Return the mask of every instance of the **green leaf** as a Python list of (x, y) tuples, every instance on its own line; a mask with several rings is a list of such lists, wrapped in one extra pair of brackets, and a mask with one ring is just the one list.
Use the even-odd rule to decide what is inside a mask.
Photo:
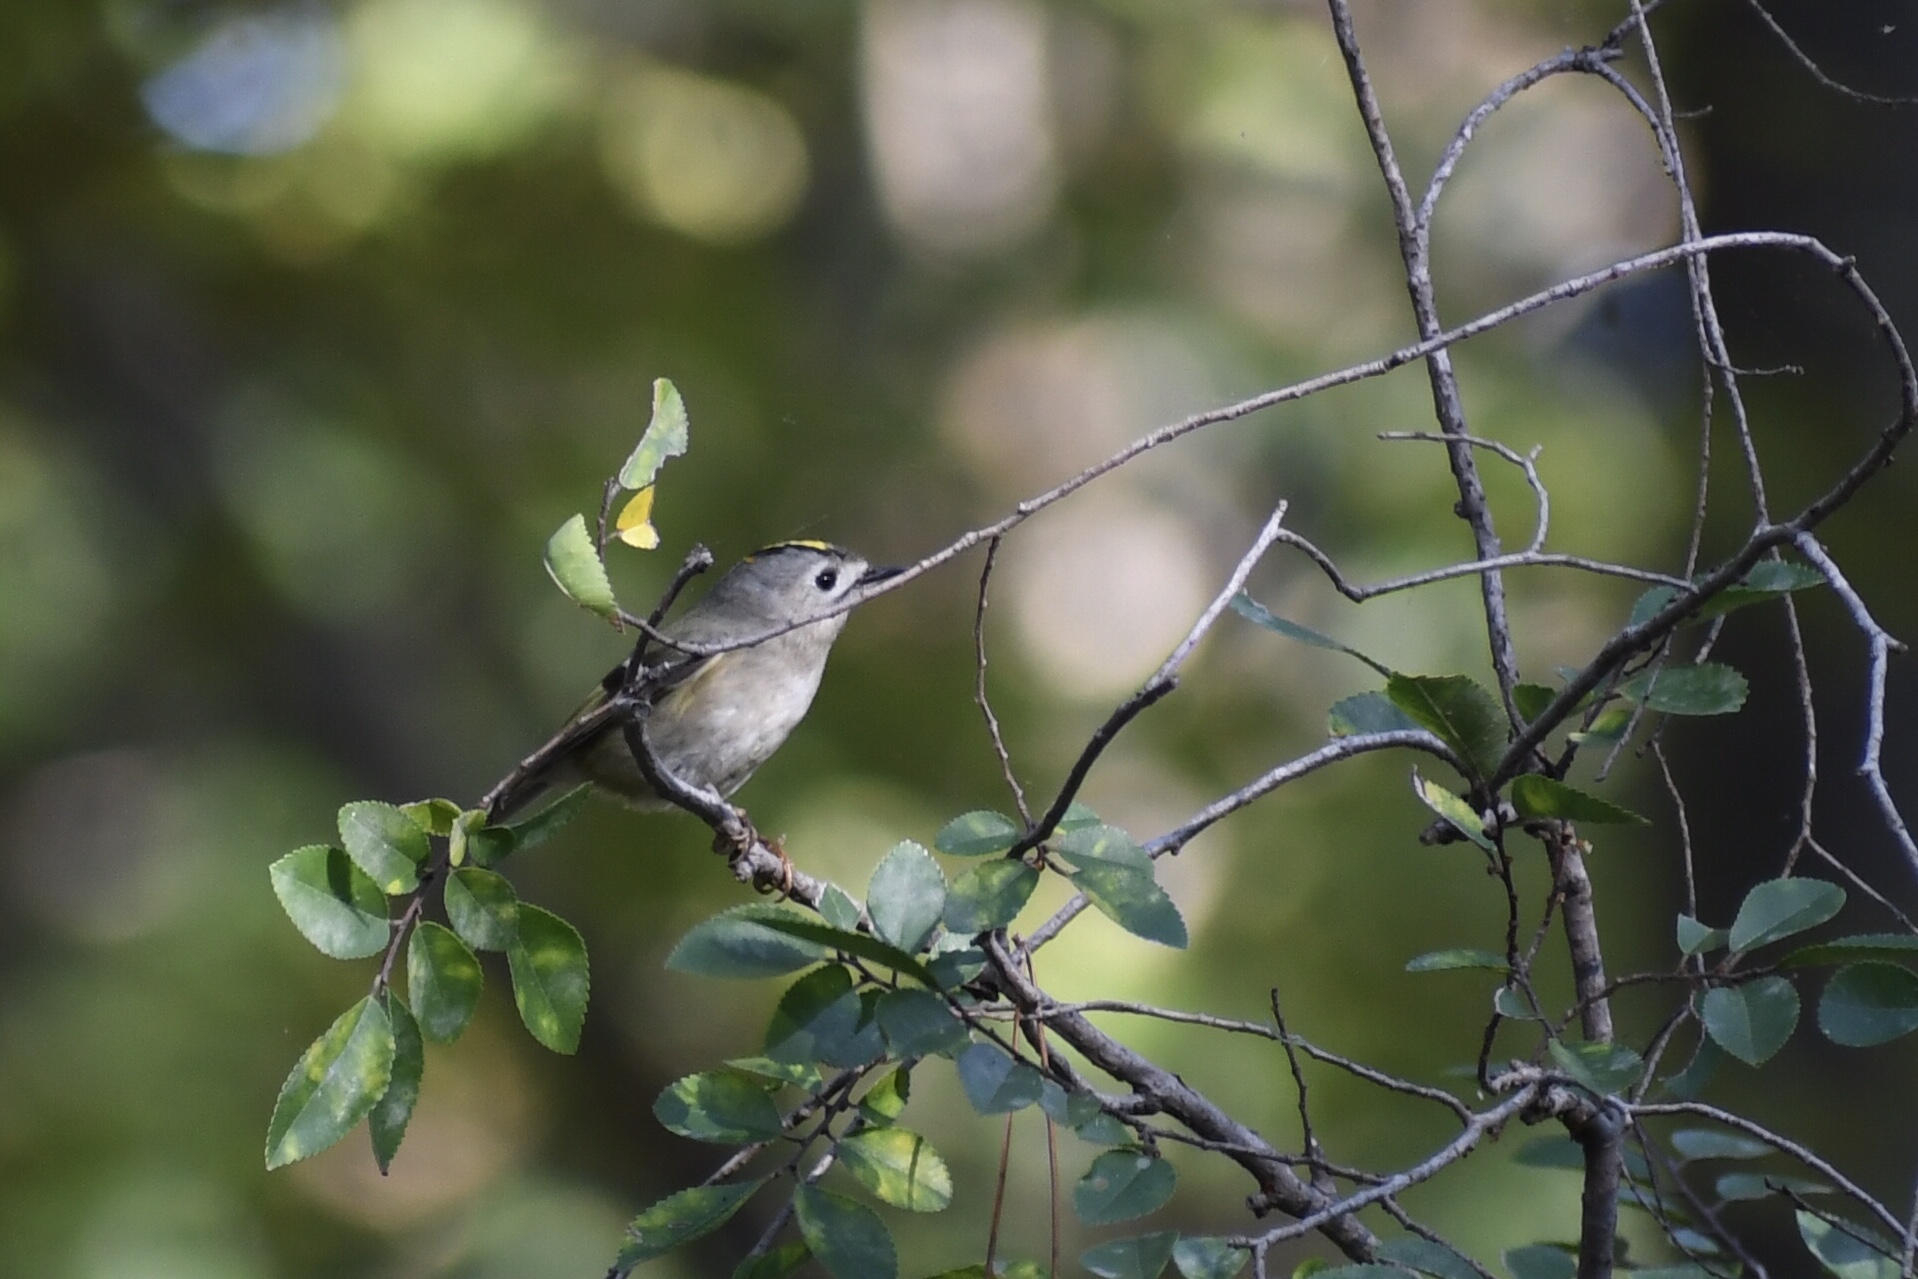
[(994, 1043), (973, 1043), (960, 1053), (955, 1062), (962, 1087), (970, 1104), (979, 1114), (988, 1115), (1017, 1111), (1038, 1102), (1042, 1091), (1042, 1076), (1027, 1063), (1016, 1061)]
[(1367, 692), (1342, 699), (1331, 707), (1328, 713), (1328, 728), (1331, 735), (1339, 737), (1391, 732), (1417, 730), (1422, 726), (1403, 712), (1382, 692)]
[(1250, 1255), (1248, 1250), (1231, 1245), (1224, 1238), (1208, 1237), (1186, 1237), (1176, 1241), (1172, 1254), (1173, 1262), (1185, 1279), (1232, 1279), (1243, 1269)]
[(1379, 1258), (1440, 1279), (1477, 1279), (1477, 1273), (1461, 1255), (1449, 1248), (1416, 1236), (1403, 1236), (1381, 1243), (1375, 1252)]
[(818, 1088), (823, 1078), (818, 1070), (810, 1064), (777, 1062), (765, 1057), (729, 1058), (724, 1064), (738, 1070), (775, 1083), (792, 1085), (810, 1093)]
[(1748, 684), (1744, 676), (1730, 667), (1715, 663), (1702, 663), (1695, 666), (1668, 667), (1656, 673), (1646, 672), (1620, 685), (1618, 691), (1621, 695), (1652, 710), (1676, 715), (1701, 716), (1731, 713), (1740, 709), (1746, 700)]
[[(568, 825), (584, 807), (593, 790), (589, 784), (583, 784), (570, 790), (523, 821), (503, 827), (490, 828), (510, 832), (510, 851), (526, 851), (544, 844)], [(481, 860), (482, 865), (492, 864)]]
[(1803, 1178), (1766, 1173), (1732, 1173), (1721, 1176), (1714, 1186), (1720, 1199), (1728, 1202), (1761, 1200), (1786, 1191), (1801, 1195), (1831, 1193), (1831, 1188), (1821, 1183)]
[(1005, 852), (1015, 844), (1023, 832), (1017, 824), (1002, 814), (987, 810), (974, 810), (953, 819), (935, 836), (935, 847), (944, 854), (962, 857), (975, 857)]
[(1462, 675), (1432, 677), (1395, 675), (1388, 680), (1386, 694), (1396, 706), (1447, 744), (1482, 778), (1493, 775), (1507, 743), (1508, 722), (1496, 699), (1477, 683)]
[(1831, 919), (1841, 910), (1846, 900), (1845, 891), (1836, 884), (1816, 879), (1797, 877), (1771, 880), (1758, 884), (1746, 895), (1729, 933), (1729, 943), (1733, 951), (1745, 952), (1806, 930)]
[(733, 1271), (731, 1279), (785, 1279), (811, 1259), (811, 1251), (801, 1239), (770, 1249), (756, 1257), (746, 1259)]
[(1648, 824), (1646, 819), (1631, 811), (1538, 774), (1527, 774), (1514, 780), (1510, 789), (1514, 807), (1523, 819), (1557, 819), (1597, 824)]
[(763, 1177), (741, 1182), (697, 1187), (673, 1194), (643, 1210), (628, 1226), (629, 1239), (620, 1250), (613, 1270), (622, 1276), (638, 1265), (707, 1235), (724, 1225), (765, 1182)]
[(883, 1053), (883, 1043), (877, 1023), (862, 1024), (861, 1003), (849, 971), (841, 965), (829, 964), (804, 975), (786, 991), (775, 1010), (766, 1035), (765, 1053), (774, 1060), (802, 1062), (822, 1061), (831, 1066), (847, 1067), (866, 1064)]
[(649, 422), (637, 445), (620, 470), (617, 483), (626, 491), (636, 491), (651, 485), (665, 461), (685, 453), (689, 444), (689, 419), (681, 394), (669, 379), (659, 378), (654, 381), (652, 411)]
[(518, 898), (510, 883), (501, 875), (474, 867), (463, 867), (450, 873), (444, 889), (444, 902), (449, 921), (456, 932), (475, 949), (500, 951), (508, 948), (518, 935)]
[(837, 1148), (840, 1162), (857, 1181), (882, 1202), (914, 1212), (936, 1212), (945, 1209), (951, 1202), (953, 1186), (949, 1169), (936, 1151), (917, 1134), (900, 1127), (867, 1128), (841, 1141)]
[(405, 815), (429, 835), (444, 837), (450, 835), (453, 823), (461, 813), (461, 807), (449, 799), (435, 798), (401, 805), (400, 809)]
[(1698, 1042), (1691, 1061), (1683, 1070), (1662, 1080), (1664, 1087), (1671, 1096), (1683, 1100), (1696, 1099), (1709, 1082), (1724, 1054), (1722, 1049), (1707, 1035)]
[(476, 955), (450, 930), (430, 920), (416, 925), (407, 950), (407, 981), (409, 1002), (423, 1034), (436, 1042), (451, 1043), (462, 1033), (476, 1009), (482, 986), (482, 974)]
[(418, 1099), (423, 1073), (424, 1050), (419, 1027), (404, 1002), (390, 988), (383, 997), (381, 1006), (387, 1017), (394, 1044), (394, 1052), (388, 1086), (367, 1116), (375, 1161), (382, 1174), (386, 1174), (403, 1139)]
[(546, 547), (545, 566), (556, 585), (577, 604), (600, 616), (610, 619), (618, 615), (619, 607), (603, 562), (583, 515), (575, 514), (552, 535)]
[(1577, 1270), (1576, 1260), (1570, 1252), (1560, 1247), (1540, 1244), (1510, 1249), (1503, 1254), (1506, 1265), (1515, 1279), (1572, 1279)]
[(1094, 823), (1075, 828), (1056, 843), (1056, 852), (1075, 868), (1090, 865), (1118, 865), (1149, 871), (1153, 865), (1151, 856), (1122, 829), (1102, 823)]
[(897, 1279), (897, 1260), (893, 1241), (882, 1220), (869, 1208), (850, 1198), (820, 1189), (817, 1185), (803, 1184), (794, 1193), (793, 1203), (798, 1226), (811, 1252), (836, 1279)]
[(1559, 691), (1548, 686), (1529, 683), (1518, 683), (1512, 689), (1513, 702), (1522, 717), (1529, 723), (1537, 720), (1556, 697)]
[(1504, 1017), (1516, 1020), (1540, 1020), (1539, 1015), (1520, 988), (1510, 985), (1504, 985), (1494, 992), (1493, 1003), (1494, 1011)]
[(364, 997), (349, 1008), (305, 1051), (282, 1086), (269, 1124), (265, 1166), (270, 1170), (312, 1155), (336, 1143), (374, 1108), (389, 1084), (395, 1049), (393, 1035), (383, 1008)]
[(1087, 805), (1075, 800), (1069, 804), (1055, 830), (1061, 835), (1069, 834), (1075, 830), (1102, 824), (1096, 812)]
[(1783, 977), (1767, 976), (1736, 987), (1717, 987), (1707, 992), (1702, 1000), (1702, 1016), (1707, 1032), (1720, 1047), (1750, 1065), (1758, 1066), (1777, 1052), (1790, 1037), (1799, 1017), (1799, 998), (1793, 985)]
[(952, 1012), (943, 999), (927, 991), (897, 990), (881, 994), (875, 1016), (893, 1054), (902, 1058), (916, 1058), (957, 1049), (968, 1041), (966, 1027)]
[(1179, 1237), (1177, 1231), (1165, 1231), (1103, 1243), (1082, 1253), (1080, 1263), (1098, 1279), (1156, 1279), (1171, 1258), (1173, 1248)]
[(1176, 1171), (1168, 1161), (1134, 1150), (1111, 1150), (1098, 1155), (1073, 1189), (1074, 1207), (1079, 1219), (1089, 1225), (1107, 1225), (1135, 1219), (1157, 1211), (1170, 1199), (1176, 1187)]
[(869, 1088), (859, 1102), (859, 1111), (865, 1122), (874, 1127), (887, 1127), (894, 1123), (903, 1112), (909, 1102), (911, 1090), (911, 1066), (901, 1065)]
[(338, 828), (347, 855), (389, 896), (413, 891), (418, 886), (418, 869), (431, 853), (427, 833), (394, 805), (373, 801), (358, 801), (343, 806), (338, 813)]
[(928, 987), (938, 986), (936, 978), (919, 960), (895, 947), (870, 935), (839, 929), (801, 915), (767, 915), (760, 922), (766, 928), (818, 944), (829, 949), (861, 957), (910, 975)]
[(1423, 953), (1406, 963), (1405, 972), (1427, 972), (1469, 969), (1483, 969), (1501, 972), (1509, 971), (1506, 959), (1487, 950), (1468, 948), (1452, 948)]
[[(1824, 578), (1812, 567), (1783, 561), (1765, 561), (1755, 566), (1740, 583), (1727, 588), (1703, 603), (1687, 620), (1693, 622), (1711, 619), (1748, 605), (1778, 598), (1792, 592), (1823, 584)], [(1667, 607), (1680, 593), (1676, 587), (1655, 586), (1643, 593), (1636, 602), (1627, 625), (1640, 625)]]
[(1074, 1135), (1088, 1144), (1100, 1146), (1114, 1146), (1127, 1145), (1135, 1140), (1135, 1134), (1113, 1115), (1101, 1112), (1073, 1128)]
[(1676, 941), (1681, 952), (1688, 956), (1702, 954), (1726, 945), (1730, 935), (1726, 930), (1708, 927), (1689, 915), (1679, 914), (1676, 921)]
[(466, 810), (455, 819), (448, 841), (449, 862), (454, 868), (469, 863), (483, 867), (495, 866), (516, 850), (518, 837), (515, 828), (489, 825), (483, 810)]
[(1241, 616), (1266, 629), (1311, 646), (1348, 655), (1362, 662), (1380, 674), (1390, 678), (1394, 673), (1391, 669), (1360, 651), (1317, 631), (1275, 615), (1244, 592), (1239, 592), (1231, 601), (1231, 608)]
[(1896, 1279), (1900, 1272), (1899, 1250), (1872, 1230), (1848, 1222), (1842, 1227), (1802, 1209), (1795, 1213), (1801, 1236), (1807, 1247), (1825, 1268), (1838, 1279)]
[(1535, 1138), (1525, 1143), (1514, 1157), (1514, 1162), (1522, 1166), (1543, 1169), (1582, 1170), (1584, 1166), (1583, 1150), (1567, 1136), (1548, 1136)]
[(294, 851), (270, 865), (271, 884), (286, 914), (303, 936), (326, 956), (342, 959), (362, 958), (382, 952), (391, 936), (386, 900), (378, 884), (357, 867), (342, 849), (313, 844)]
[(1860, 1048), (1886, 1043), (1918, 1029), (1918, 975), (1902, 965), (1876, 961), (1849, 964), (1837, 970), (1825, 988), (1818, 1009), (1818, 1023), (1822, 1032), (1835, 1043)]
[[(935, 943), (935, 953), (928, 966), (942, 989), (953, 990), (976, 976), (985, 967), (985, 956), (982, 950), (969, 944), (967, 938), (946, 932)], [(951, 949), (940, 949), (940, 942), (957, 941), (959, 945)]]
[(931, 938), (943, 917), (947, 888), (945, 876), (929, 852), (911, 840), (897, 843), (876, 866), (867, 886), (867, 900), (874, 930), (884, 940), (908, 953), (918, 952)]
[(1567, 740), (1582, 745), (1602, 745), (1620, 741), (1631, 724), (1635, 709), (1628, 705), (1614, 704), (1601, 711), (1588, 729), (1567, 733)]
[(1780, 966), (1797, 967), (1870, 959), (1910, 960), (1918, 956), (1918, 937), (1907, 934), (1859, 934), (1801, 948), (1786, 956)]
[(822, 893), (818, 909), (822, 917), (830, 926), (847, 931), (857, 931), (862, 921), (861, 907), (846, 891), (835, 884), (828, 883)]
[(1494, 846), (1484, 832), (1483, 821), (1465, 800), (1437, 783), (1427, 781), (1414, 769), (1412, 775), (1414, 792), (1423, 803), (1465, 837), (1487, 851), (1492, 851)]
[(1600, 1096), (1621, 1092), (1636, 1082), (1642, 1070), (1642, 1060), (1637, 1052), (1624, 1046), (1610, 1043), (1574, 1043), (1555, 1039), (1549, 1043), (1550, 1054), (1557, 1065), (1581, 1084)]
[(514, 995), (523, 1024), (538, 1042), (555, 1052), (570, 1054), (577, 1049), (588, 1000), (590, 980), (586, 948), (578, 932), (567, 922), (539, 907), (524, 903), (519, 906), (518, 934), (506, 952)]
[(760, 1082), (737, 1070), (721, 1069), (682, 1077), (662, 1090), (652, 1107), (655, 1117), (668, 1131), (694, 1140), (738, 1145), (774, 1140), (783, 1133), (781, 1114), (771, 1095)]
[(1149, 865), (1143, 868), (1121, 863), (1086, 861), (1072, 879), (1074, 886), (1085, 894), (1101, 912), (1135, 936), (1176, 949), (1185, 949), (1189, 940), (1186, 926), (1176, 906), (1155, 880)]
[[(1374, 1263), (1366, 1263), (1331, 1266), (1319, 1258), (1310, 1258), (1293, 1271), (1294, 1279), (1307, 1275), (1314, 1279), (1407, 1279), (1405, 1270), (1397, 1265)], [(1306, 1267), (1317, 1261), (1318, 1266), (1308, 1271)]]
[(796, 910), (775, 904), (753, 903), (730, 909), (695, 926), (683, 937), (666, 959), (665, 967), (674, 971), (720, 978), (757, 978), (781, 975), (810, 966), (826, 956), (826, 948), (765, 926), (768, 918), (805, 919)]
[(968, 936), (1005, 927), (1013, 921), (1030, 897), (1038, 882), (1038, 873), (1023, 861), (1000, 858), (974, 867), (961, 874), (952, 884), (946, 899), (944, 918), (945, 927), (952, 932)]
[(1771, 1146), (1742, 1135), (1707, 1129), (1685, 1129), (1672, 1133), (1669, 1140), (1674, 1151), (1687, 1161), (1711, 1159), (1756, 1159), (1775, 1153)]

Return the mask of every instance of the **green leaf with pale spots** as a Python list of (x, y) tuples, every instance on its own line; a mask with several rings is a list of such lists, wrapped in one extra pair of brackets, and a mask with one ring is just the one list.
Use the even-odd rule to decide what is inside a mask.
[(1039, 875), (1031, 866), (1021, 861), (1001, 858), (969, 869), (953, 882), (946, 898), (944, 921), (946, 928), (955, 933), (970, 935), (1005, 927), (1015, 919), (1037, 886)]
[(1104, 914), (1133, 935), (1176, 949), (1186, 948), (1189, 939), (1186, 926), (1176, 906), (1155, 880), (1149, 862), (1144, 868), (1117, 862), (1086, 861), (1071, 881)]
[(590, 980), (586, 948), (578, 932), (570, 924), (542, 908), (523, 903), (519, 907), (518, 934), (507, 953), (515, 1001), (524, 1024), (537, 1041), (555, 1052), (570, 1054), (577, 1049), (589, 995)]
[(911, 1067), (902, 1065), (891, 1072), (867, 1090), (859, 1102), (859, 1112), (865, 1122), (874, 1127), (888, 1127), (897, 1120), (909, 1102), (911, 1090)]
[(1801, 1208), (1795, 1213), (1802, 1241), (1829, 1273), (1839, 1279), (1899, 1279), (1902, 1248), (1870, 1228), (1852, 1222), (1831, 1220)]
[(695, 1140), (727, 1144), (744, 1144), (774, 1140), (783, 1132), (780, 1110), (761, 1082), (737, 1070), (723, 1069), (686, 1076), (667, 1086), (657, 1098), (652, 1111), (663, 1126), (675, 1134)]
[(269, 867), (270, 880), (283, 909), (302, 935), (326, 956), (342, 959), (363, 958), (383, 951), (389, 939), (390, 929), (386, 900), (378, 884), (351, 861), (342, 849), (313, 844), (293, 851)]
[(402, 805), (400, 810), (430, 835), (445, 837), (451, 833), (452, 825), (461, 813), (461, 807), (450, 799), (436, 798)]
[(841, 1164), (864, 1188), (884, 1203), (915, 1212), (934, 1212), (944, 1210), (951, 1202), (953, 1187), (951, 1175), (942, 1157), (919, 1135), (901, 1127), (867, 1128), (841, 1141), (837, 1149)]
[(395, 1050), (393, 1034), (384, 1010), (369, 998), (363, 998), (341, 1015), (303, 1054), (282, 1087), (270, 1121), (266, 1149), (266, 1165), (269, 1170), (314, 1155), (337, 1142), (372, 1110), (388, 1087)]
[(883, 939), (907, 953), (917, 952), (927, 943), (942, 920), (947, 892), (946, 878), (930, 853), (917, 843), (909, 840), (897, 843), (875, 867), (867, 888), (867, 901), (874, 931)]
[(1415, 769), (1412, 774), (1413, 787), (1418, 798), (1462, 835), (1488, 852), (1495, 847), (1485, 834), (1482, 818), (1462, 798), (1438, 784), (1423, 779)]
[(619, 472), (618, 483), (626, 491), (637, 491), (652, 484), (665, 461), (684, 454), (689, 446), (689, 420), (682, 395), (670, 379), (659, 378), (654, 381), (651, 418), (641, 438)]
[(1102, 823), (1094, 823), (1075, 828), (1057, 841), (1056, 852), (1075, 868), (1091, 864), (1117, 864), (1150, 871), (1153, 859), (1122, 829)]
[(1079, 1219), (1089, 1225), (1106, 1225), (1135, 1219), (1158, 1210), (1170, 1199), (1177, 1185), (1176, 1171), (1169, 1162), (1135, 1149), (1109, 1150), (1097, 1156), (1073, 1190), (1074, 1207)]
[(813, 1254), (836, 1279), (897, 1279), (897, 1251), (883, 1221), (868, 1207), (848, 1197), (820, 1189), (817, 1185), (803, 1184), (796, 1191), (792, 1200), (799, 1231)]
[(427, 833), (396, 806), (375, 801), (359, 801), (342, 806), (338, 815), (338, 830), (348, 856), (389, 896), (412, 891), (418, 884), (418, 869), (431, 853)]
[(1444, 741), (1480, 778), (1491, 777), (1502, 755), (1508, 736), (1508, 722), (1497, 701), (1485, 689), (1463, 675), (1429, 677), (1394, 674), (1388, 681), (1386, 694), (1401, 711)]
[(546, 547), (545, 565), (549, 574), (565, 595), (583, 607), (609, 620), (617, 616), (619, 608), (604, 565), (583, 515), (575, 514), (552, 535)]
[(1511, 800), (1520, 817), (1530, 819), (1556, 819), (1597, 824), (1647, 824), (1645, 818), (1631, 811), (1541, 775), (1527, 774), (1514, 780), (1511, 786)]
[(1080, 1264), (1099, 1279), (1157, 1279), (1171, 1258), (1174, 1246), (1179, 1237), (1177, 1231), (1164, 1231), (1136, 1237), (1110, 1241), (1087, 1250), (1080, 1255)]
[(507, 949), (517, 937), (519, 907), (516, 893), (508, 881), (496, 873), (475, 867), (463, 867), (453, 871), (447, 879), (444, 891), (444, 903), (449, 921), (456, 932), (475, 949), (499, 951)]
[(462, 1033), (476, 1009), (482, 986), (482, 973), (476, 956), (454, 932), (430, 920), (416, 925), (407, 951), (407, 979), (409, 1002), (424, 1035), (437, 1042), (452, 1043)]
[(1019, 826), (1003, 814), (987, 810), (975, 810), (953, 819), (935, 836), (935, 847), (941, 852), (952, 856), (973, 857), (1005, 852), (1017, 842), (1022, 832)]
[(394, 1053), (389, 1082), (384, 1093), (368, 1115), (368, 1123), (375, 1160), (383, 1175), (387, 1173), (404, 1136), (418, 1099), (423, 1073), (424, 1048), (419, 1027), (402, 999), (389, 989), (381, 1002), (388, 1020), (394, 1043)]
[(763, 1177), (741, 1182), (697, 1187), (671, 1195), (642, 1211), (628, 1226), (629, 1238), (618, 1254), (613, 1273), (623, 1276), (637, 1265), (709, 1234), (723, 1226), (767, 1180)]

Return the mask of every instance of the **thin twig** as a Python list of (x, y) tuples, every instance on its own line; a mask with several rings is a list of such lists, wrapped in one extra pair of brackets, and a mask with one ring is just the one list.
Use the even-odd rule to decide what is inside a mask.
[(1030, 827), (1032, 820), (1024, 790), (1016, 776), (998, 719), (991, 705), (987, 690), (987, 650), (984, 627), (988, 601), (988, 587), (1003, 538), (996, 535), (989, 540), (981, 573), (973, 628), (975, 649), (975, 700), (984, 718), (991, 743), (1023, 824)]

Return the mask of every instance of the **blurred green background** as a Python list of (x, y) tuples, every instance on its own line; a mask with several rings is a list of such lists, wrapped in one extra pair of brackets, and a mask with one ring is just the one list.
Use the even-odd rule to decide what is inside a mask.
[[(659, 553), (614, 552), (624, 599), (647, 602), (694, 540), (730, 558), (782, 537), (831, 537), (881, 560), (913, 559), (1164, 420), (1391, 348), (1411, 332), (1387, 217), (1321, 8), (1293, 3), (968, 0), (7, 0), (0, 39), (0, 1274), (69, 1279), (599, 1275), (635, 1209), (706, 1174), (721, 1153), (664, 1134), (648, 1111), (665, 1082), (755, 1046), (778, 985), (713, 983), (660, 968), (682, 930), (741, 894), (691, 821), (601, 809), (511, 871), (522, 892), (580, 925), (593, 955), (593, 1001), (578, 1057), (549, 1057), (519, 1031), (500, 969), (465, 1040), (429, 1054), (424, 1103), (385, 1181), (360, 1137), (269, 1177), (259, 1154), (274, 1094), (293, 1059), (370, 976), (314, 954), (278, 913), (264, 869), (354, 798), (475, 797), (564, 716), (624, 645), (553, 590), (539, 563), (546, 534), (596, 494), (644, 424), (653, 377), (672, 376), (690, 404), (693, 448), (662, 476)], [(1187, 438), (1031, 522), (1005, 548), (988, 623), (993, 689), (1022, 775), (1044, 792), (1098, 721), (1175, 643), (1273, 503), (1368, 580), (1469, 554), (1439, 451), (1374, 433), (1429, 428), (1429, 392), (1419, 368)], [(1475, 1054), (1490, 977), (1400, 971), (1421, 949), (1496, 944), (1502, 898), (1466, 852), (1421, 848), (1403, 758), (1374, 758), (1306, 780), (1204, 837), (1168, 871), (1195, 945), (1174, 955), (1088, 916), (1040, 960), (1057, 995), (1132, 997), (1257, 1018), (1276, 984), (1297, 1030), (1333, 1048), (1430, 1081)], [(1660, 277), (1525, 322), (1459, 353), (1475, 430), (1542, 453), (1556, 548), (1674, 567), (1688, 522), (1698, 395), (1681, 282)], [(879, 853), (969, 807), (1007, 805), (971, 699), (975, 556), (865, 610), (848, 627), (811, 718), (740, 798), (802, 865), (859, 892)], [(1671, 4), (1666, 52), (1710, 226), (1809, 229), (1853, 253), (1902, 318), (1915, 313), (1911, 117), (1846, 103), (1812, 84), (1738, 4)], [(1597, 84), (1552, 82), (1488, 125), (1440, 206), (1442, 304), (1451, 318), (1672, 237), (1676, 213), (1640, 121)], [(1227, 620), (1173, 698), (1148, 713), (1095, 772), (1086, 798), (1143, 838), (1322, 737), (1329, 702), (1369, 686), (1364, 668)], [(1741, 363), (1802, 370), (1747, 383), (1781, 510), (1828, 483), (1893, 403), (1867, 328), (1827, 280), (1795, 262), (1727, 260), (1720, 291)], [(1757, 685), (1739, 717), (1673, 728), (1714, 923), (1784, 856), (1802, 753), (1778, 613), (1738, 617), (1719, 651)], [(1590, 0), (1367, 0), (1358, 17), (1403, 159), (1422, 175), (1460, 115), (1500, 78), (1614, 23), (1624, 7)], [(1900, 1203), (1911, 1179), (1910, 1044), (1852, 1052), (1800, 1040), (1760, 1077), (1735, 1067), (1713, 1093), (1820, 1145)], [(1354, 609), (1297, 560), (1275, 555), (1254, 582), (1264, 602), (1412, 672), (1484, 671), (1476, 589), (1459, 583)], [(1911, 884), (1853, 784), (1864, 646), (1827, 599), (1806, 604), (1821, 715), (1826, 843), (1907, 902)], [(1671, 808), (1630, 754), (1607, 791), (1656, 817), (1648, 832), (1602, 840), (1595, 866), (1614, 971), (1668, 963), (1678, 880)], [(1406, 1202), (1479, 1254), (1575, 1231), (1575, 1178), (1511, 1165), (1511, 1139)], [(959, 1196), (942, 1217), (891, 1214), (908, 1277), (979, 1258), (998, 1137), (938, 1067), (922, 1070), (914, 1120), (955, 1166)], [(1128, 1024), (1125, 1035), (1275, 1138), (1296, 1139), (1289, 1080), (1271, 1046)], [(1889, 626), (1913, 634), (1911, 476), (1897, 468), (1830, 528), (1830, 542)], [(1537, 572), (1511, 579), (1525, 672), (1581, 661), (1625, 615), (1631, 589)], [(1777, 13), (1836, 74), (1895, 93), (1918, 51), (1906, 4), (1805, 4)], [(1315, 1072), (1320, 1136), (1340, 1161), (1399, 1167), (1445, 1139), (1442, 1117)], [(1195, 1231), (1245, 1228), (1243, 1174), (1175, 1149), (1184, 1182), (1166, 1222)], [(1044, 1137), (1031, 1116), (1015, 1132), (1009, 1251), (1044, 1256)], [(757, 1206), (653, 1275), (726, 1274), (766, 1220)], [(1723, 436), (1710, 545), (1729, 547), (1751, 519)], [(1910, 683), (1894, 684), (1888, 774), (1914, 794)], [(1532, 508), (1516, 475), (1487, 471), (1507, 541), (1523, 542)], [(1637, 995), (1621, 1016), (1642, 1037), (1667, 1005)], [(1740, 1217), (1789, 1255), (1783, 1211)], [(1068, 1179), (1092, 1153), (1062, 1138)]]

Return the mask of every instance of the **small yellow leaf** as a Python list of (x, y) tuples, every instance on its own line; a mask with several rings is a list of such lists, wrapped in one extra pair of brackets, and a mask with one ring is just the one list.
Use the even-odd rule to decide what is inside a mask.
[(615, 523), (616, 534), (623, 543), (647, 551), (656, 548), (660, 540), (658, 532), (650, 521), (656, 487), (649, 485), (638, 491), (619, 513)]

